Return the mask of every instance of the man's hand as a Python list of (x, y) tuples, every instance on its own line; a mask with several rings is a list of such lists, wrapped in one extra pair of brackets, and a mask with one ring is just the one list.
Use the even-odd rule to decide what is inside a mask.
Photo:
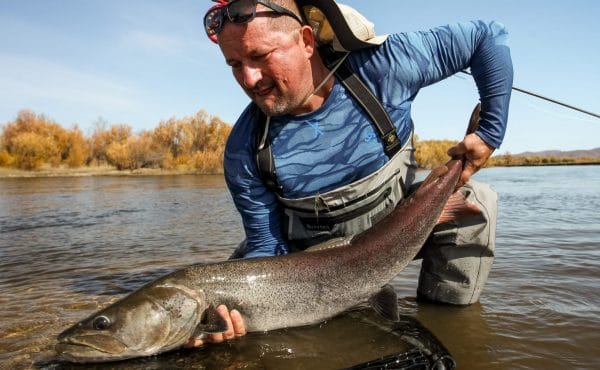
[(464, 140), (448, 150), (448, 155), (453, 156), (465, 155), (465, 164), (456, 188), (457, 189), (466, 183), (472, 175), (482, 168), (495, 149), (484, 141), (477, 135), (474, 132), (465, 136)]
[(213, 334), (209, 334), (202, 338), (192, 338), (183, 346), (186, 348), (199, 347), (206, 343), (220, 343), (227, 340), (242, 336), (246, 334), (246, 330), (244, 321), (240, 313), (234, 309), (230, 311), (228, 309), (225, 305), (221, 305), (216, 308), (219, 313), (226, 321), (228, 325), (228, 328), (226, 332)]

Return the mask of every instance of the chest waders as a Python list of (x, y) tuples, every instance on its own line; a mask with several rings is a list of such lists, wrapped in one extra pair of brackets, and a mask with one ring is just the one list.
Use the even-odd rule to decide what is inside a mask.
[(255, 111), (257, 116), (256, 157), (259, 172), (266, 186), (277, 195), (278, 199), (284, 210), (283, 231), (291, 251), (303, 250), (313, 245), (335, 238), (352, 236), (369, 228), (389, 213), (407, 193), (407, 188), (414, 180), (416, 166), (412, 136), (402, 145), (398, 137), (395, 126), (379, 101), (345, 60), (347, 53), (337, 53), (329, 49), (321, 49), (320, 53), (327, 66), (362, 108), (370, 119), (382, 143), (385, 152), (390, 160), (379, 170), (357, 181), (322, 194), (318, 193), (313, 196), (294, 199), (284, 198), (281, 186), (278, 181), (268, 133), (270, 118), (255, 106)]
[[(339, 70), (334, 72), (336, 77), (363, 109), (375, 127), (389, 160), (383, 167), (367, 177), (326, 193), (300, 199), (286, 199), (277, 178), (268, 135), (269, 119), (256, 108), (258, 125), (256, 141), (258, 170), (267, 187), (276, 194), (284, 210), (283, 230), (291, 251), (301, 250), (325, 240), (329, 241), (316, 247), (320, 248), (346, 244), (352, 236), (368, 228), (386, 215), (406, 195), (408, 187), (413, 183), (416, 170), (412, 137), (405, 143), (400, 143), (392, 123), (382, 106), (360, 79), (344, 61), (336, 63), (336, 54), (323, 49), (319, 51), (328, 68), (333, 71), (339, 63)], [(460, 189), (469, 202), (474, 203), (482, 212), (477, 215), (464, 217), (436, 226), (423, 249), (417, 296), (421, 299), (460, 305), (470, 304), (478, 301), (494, 259), (497, 206), (497, 195), (489, 186), (471, 180)], [(359, 20), (360, 27), (355, 27), (357, 22), (348, 22), (343, 9), (332, 0), (295, 0), (317, 37), (326, 29), (325, 36), (316, 40), (338, 51), (353, 51), (381, 44), (383, 38), (370, 36), (356, 37), (355, 30), (369, 28), (368, 24)], [(333, 42), (327, 44), (331, 39), (331, 29), (335, 36)], [(328, 23), (331, 28), (323, 27)], [(320, 23), (325, 18), (327, 22)]]
[[(405, 143), (400, 143), (392, 123), (382, 106), (360, 79), (344, 61), (336, 63), (335, 51), (319, 50), (323, 60), (339, 81), (359, 104), (370, 119), (390, 160), (376, 172), (364, 178), (326, 193), (299, 199), (286, 199), (278, 182), (269, 140), (269, 119), (255, 106), (257, 120), (256, 157), (259, 173), (267, 187), (276, 194), (283, 209), (283, 231), (291, 252), (301, 250), (317, 244), (316, 248), (325, 248), (347, 244), (352, 236), (368, 228), (385, 216), (407, 193), (408, 188), (413, 184), (416, 167), (412, 137)], [(422, 250), (422, 261), (417, 292), (417, 298), (458, 305), (467, 305), (478, 301), (494, 260), (497, 207), (497, 194), (487, 185), (471, 180), (459, 189), (470, 203), (474, 203), (482, 212), (478, 214), (462, 217), (436, 226)], [(383, 40), (370, 37), (357, 38), (341, 10), (333, 0), (295, 0), (303, 11), (316, 9), (321, 11), (334, 31), (339, 45), (336, 49), (335, 43), (327, 45), (337, 50), (353, 51), (380, 44)], [(245, 256), (241, 247), (232, 257), (237, 258)], [(339, 70), (334, 70), (339, 64)]]

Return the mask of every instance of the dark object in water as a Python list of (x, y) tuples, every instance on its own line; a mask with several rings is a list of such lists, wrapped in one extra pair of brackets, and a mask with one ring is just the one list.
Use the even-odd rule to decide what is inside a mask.
[(423, 326), (415, 319), (409, 316), (401, 315), (399, 321), (395, 323), (389, 323), (392, 328), (391, 333), (397, 335), (406, 342), (414, 346), (411, 350), (388, 355), (348, 367), (346, 370), (363, 370), (386, 369), (435, 370), (450, 370), (456, 368), (456, 363), (444, 345), (427, 329)]
[(379, 359), (356, 365), (345, 370), (364, 370), (387, 369), (409, 369), (413, 370), (422, 369), (443, 370), (450, 369), (454, 369), (455, 363), (453, 359), (449, 356), (445, 356), (435, 359), (438, 356), (427, 356), (425, 353), (418, 349), (414, 349), (413, 351), (399, 354), (386, 356)]
[[(57, 363), (41, 365), (42, 369), (128, 369), (221, 369), (225, 368), (264, 369), (429, 369), (439, 370), (455, 368), (455, 363), (448, 351), (431, 332), (410, 316), (400, 315), (399, 321), (391, 322), (381, 317), (369, 306), (361, 305), (319, 325), (291, 328), (261, 333), (250, 333), (239, 339), (195, 349), (184, 349), (155, 356), (140, 358), (117, 362), (79, 365), (70, 363)], [(399, 300), (400, 309), (406, 311), (407, 301)]]

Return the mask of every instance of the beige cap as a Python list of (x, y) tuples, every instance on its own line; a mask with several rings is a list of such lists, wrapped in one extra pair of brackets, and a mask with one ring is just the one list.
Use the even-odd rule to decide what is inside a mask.
[(376, 36), (374, 28), (374, 24), (353, 8), (347, 5), (338, 3), (332, 0), (326, 1), (321, 0), (305, 1), (298, 1), (306, 19), (313, 29), (317, 41), (321, 44), (331, 44), (335, 51), (351, 51), (373, 46), (379, 45), (387, 39), (387, 35)]

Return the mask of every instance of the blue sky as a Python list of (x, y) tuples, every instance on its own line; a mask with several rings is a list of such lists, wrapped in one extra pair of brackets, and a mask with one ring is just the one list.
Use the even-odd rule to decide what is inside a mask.
[[(137, 131), (154, 128), (161, 120), (192, 115), (202, 109), (233, 124), (249, 100), (236, 84), (217, 47), (206, 39), (202, 26), (202, 16), (211, 3), (207, 0), (52, 0), (0, 0), (0, 124), (14, 120), (18, 111), (25, 108), (41, 113), (67, 127), (77, 123), (88, 135), (100, 118), (110, 124), (127, 123)], [(600, 2), (595, 0), (455, 1), (345, 0), (346, 4), (353, 6), (374, 22), (378, 33), (424, 30), (435, 26), (474, 19), (498, 20), (508, 26), (515, 73), (514, 85), (600, 114)], [(512, 100), (507, 135), (499, 153), (552, 149), (588, 149), (600, 147), (600, 120), (514, 92)], [(470, 77), (461, 75), (422, 90), (413, 106), (416, 133), (423, 139), (459, 139), (464, 132), (468, 116), (477, 99), (476, 89)]]

